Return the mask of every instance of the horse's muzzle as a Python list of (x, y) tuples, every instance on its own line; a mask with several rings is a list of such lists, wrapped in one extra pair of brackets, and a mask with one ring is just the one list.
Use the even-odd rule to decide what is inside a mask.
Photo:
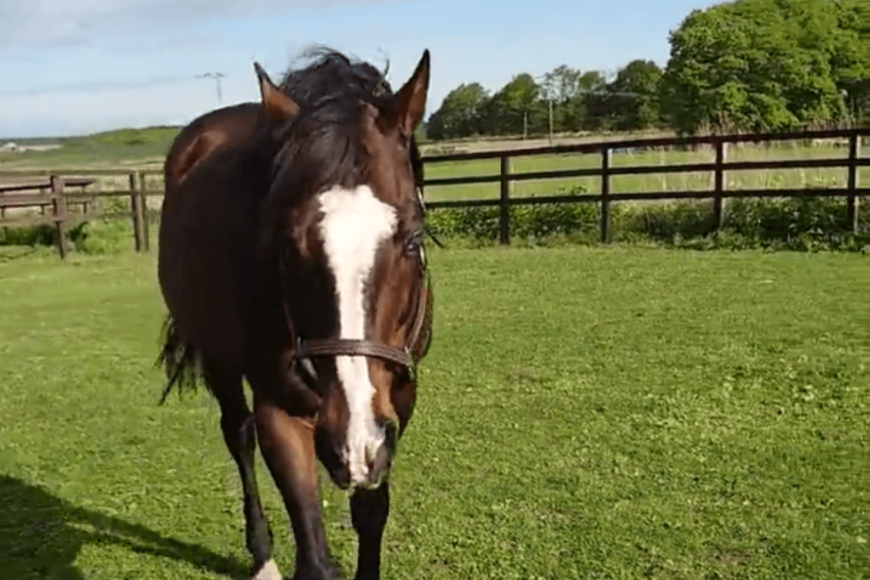
[(388, 478), (397, 446), (399, 429), (397, 421), (390, 421), (384, 426), (385, 432), (384, 440), (376, 449), (366, 449), (361, 461), (356, 462), (352, 465), (347, 450), (335, 445), (326, 431), (315, 432), (315, 445), (318, 457), (335, 485), (343, 490), (362, 489), (376, 489)]

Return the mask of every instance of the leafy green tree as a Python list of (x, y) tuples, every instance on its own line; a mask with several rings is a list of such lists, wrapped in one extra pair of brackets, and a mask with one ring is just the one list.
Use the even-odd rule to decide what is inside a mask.
[(578, 80), (579, 90), (583, 92), (602, 90), (606, 84), (606, 76), (600, 71), (589, 71), (579, 76)]
[(613, 127), (618, 130), (643, 130), (659, 124), (661, 117), (658, 98), (658, 89), (662, 74), (660, 67), (650, 60), (642, 60), (638, 59), (630, 62), (618, 72), (615, 79), (607, 88), (610, 93), (610, 115), (613, 120)]
[(831, 65), (837, 86), (843, 93), (850, 118), (857, 124), (870, 125), (870, 3), (865, 0), (839, 1), (836, 6), (838, 10), (837, 21), (839, 28), (831, 60)]
[(478, 82), (463, 84), (451, 91), (444, 99), (440, 107), (430, 118), (427, 124), (427, 136), (433, 139), (440, 139), (472, 136), (481, 132), (481, 119), (484, 107), (489, 97), (487, 91)]
[(600, 71), (589, 71), (581, 74), (578, 80), (579, 92), (576, 102), (579, 115), (578, 121), (580, 129), (595, 130), (599, 129), (603, 126), (607, 111), (605, 100), (603, 96), (607, 86), (607, 79), (604, 73)]
[(540, 110), (538, 99), (540, 87), (529, 73), (522, 73), (515, 76), (492, 97), (487, 104), (484, 125), (489, 133), (498, 135), (515, 134), (527, 135), (529, 131), (529, 122), (532, 115)]
[(570, 110), (570, 104), (576, 97), (578, 93), (580, 72), (565, 65), (561, 65), (544, 75), (541, 85), (540, 96), (542, 106), (546, 105), (548, 122), (547, 131), (559, 132), (568, 130), (566, 118)]
[(793, 129), (814, 124), (828, 124), (841, 119), (845, 110), (842, 91), (837, 84), (832, 58), (837, 52), (841, 5), (829, 0), (737, 0), (702, 10), (693, 10), (671, 36), (671, 54), (661, 84), (661, 105), (670, 123), (679, 133), (695, 133), (707, 126), (734, 129), (769, 131)]
[(552, 101), (553, 115), (553, 132), (577, 131), (581, 130), (586, 116), (586, 95), (588, 91), (599, 90), (604, 86), (605, 82), (603, 75), (598, 71), (581, 72), (566, 65), (561, 65), (544, 75), (541, 90), (542, 107), (546, 106), (549, 110), (550, 101)]

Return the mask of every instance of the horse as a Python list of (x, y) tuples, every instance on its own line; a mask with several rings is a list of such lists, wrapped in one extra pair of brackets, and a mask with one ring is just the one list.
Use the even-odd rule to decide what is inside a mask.
[[(409, 79), (396, 92), (371, 65), (354, 63), (336, 51), (327, 51), (312, 64), (292, 72), (279, 88), (257, 62), (253, 64), (261, 92), (252, 133), (209, 142), (218, 146), (200, 148), (183, 170), (167, 179), (159, 232), (158, 281), (166, 309), (159, 359), (168, 377), (162, 400), (174, 389), (194, 388), (200, 380), (219, 404), (221, 433), (241, 479), (246, 546), (253, 560), (249, 574), (255, 580), (277, 580), (282, 577), (273, 559), (271, 527), (263, 512), (253, 466), (257, 444), (289, 514), (296, 547), (294, 580), (339, 579), (339, 571), (330, 554), (318, 499), (317, 462), (322, 464), (334, 484), (349, 493), (352, 524), (359, 538), (355, 579), (379, 579), (382, 539), (390, 508), (390, 475), (399, 442), (413, 414), (417, 389), (416, 367), (428, 352), (432, 337), (433, 294), (424, 248), (422, 166), (413, 133), (424, 113), (429, 84), (430, 55), (426, 49)], [(253, 392), (253, 411), (246, 405), (244, 381)]]

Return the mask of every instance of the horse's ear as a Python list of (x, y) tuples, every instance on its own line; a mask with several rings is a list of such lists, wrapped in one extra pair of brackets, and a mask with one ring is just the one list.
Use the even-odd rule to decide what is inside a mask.
[(397, 105), (399, 127), (406, 133), (410, 134), (422, 119), (424, 114), (429, 85), (430, 69), (430, 54), (427, 48), (411, 77), (397, 93)]
[(254, 62), (254, 68), (258, 78), (261, 97), (261, 105), (264, 112), (275, 121), (282, 122), (287, 121), (297, 114), (299, 110), (299, 106), (296, 102), (277, 87), (274, 84), (268, 75), (258, 62)]

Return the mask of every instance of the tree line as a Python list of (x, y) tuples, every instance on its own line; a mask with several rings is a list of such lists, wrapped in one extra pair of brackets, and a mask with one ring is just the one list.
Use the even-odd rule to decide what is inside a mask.
[(651, 60), (635, 59), (610, 77), (601, 71), (582, 71), (563, 64), (537, 79), (527, 72), (518, 74), (493, 94), (478, 82), (465, 83), (451, 90), (425, 124), (426, 137), (435, 140), (468, 137), (478, 135), (523, 135), (587, 131), (635, 131), (658, 128), (686, 135), (723, 131), (781, 131), (823, 127), (870, 124), (870, 2), (866, 0), (737, 0), (690, 12), (669, 38), (671, 55), (664, 69)]

